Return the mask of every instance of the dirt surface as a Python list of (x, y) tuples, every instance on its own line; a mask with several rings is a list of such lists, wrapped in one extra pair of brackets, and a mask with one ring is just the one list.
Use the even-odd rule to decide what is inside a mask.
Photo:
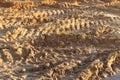
[[(109, 76), (113, 76), (120, 73), (120, 0), (80, 0), (76, 1), (68, 0), (33, 0), (35, 1), (29, 0), (17, 0), (19, 1), (13, 0), (9, 1), (5, 0), (0, 0), (0, 80), (105, 80), (114, 80)], [(117, 77), (116, 80), (120, 78)]]
[(120, 80), (120, 74), (117, 74), (113, 76), (105, 79), (103, 80)]

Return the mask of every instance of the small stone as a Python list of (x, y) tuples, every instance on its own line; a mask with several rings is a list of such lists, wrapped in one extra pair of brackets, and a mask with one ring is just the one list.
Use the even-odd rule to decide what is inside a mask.
[(23, 75), (22, 78), (25, 79), (27, 78), (27, 75)]
[(49, 67), (50, 65), (50, 63), (46, 63), (46, 66)]
[(49, 53), (45, 52), (44, 57), (47, 58), (48, 54)]
[(109, 75), (107, 73), (103, 73), (103, 77), (105, 78)]
[(53, 55), (55, 59), (56, 57), (57, 59), (58, 54), (56, 53)]
[(22, 72), (25, 72), (27, 70), (24, 68), (23, 67)]

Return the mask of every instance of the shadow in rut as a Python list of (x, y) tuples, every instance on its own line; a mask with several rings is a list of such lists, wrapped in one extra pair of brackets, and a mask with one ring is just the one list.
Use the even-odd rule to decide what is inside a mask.
[(11, 2), (0, 2), (0, 7), (9, 8), (15, 5)]

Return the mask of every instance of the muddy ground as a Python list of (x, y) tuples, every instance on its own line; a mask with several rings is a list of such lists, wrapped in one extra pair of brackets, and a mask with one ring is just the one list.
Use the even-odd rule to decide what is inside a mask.
[[(5, 0), (0, 0), (0, 80), (102, 80), (106, 79), (110, 80), (110, 77), (120, 73), (120, 0), (80, 0), (76, 1), (62, 0), (37, 0), (33, 1), (28, 0), (24, 1), (21, 0), (17, 1), (13, 0), (9, 1)], [(116, 79), (120, 80), (119, 75)]]

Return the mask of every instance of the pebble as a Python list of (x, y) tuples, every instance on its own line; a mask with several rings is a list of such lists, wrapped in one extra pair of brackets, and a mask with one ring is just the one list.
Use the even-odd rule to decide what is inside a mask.
[(24, 68), (23, 67), (22, 72), (25, 72), (27, 70)]

